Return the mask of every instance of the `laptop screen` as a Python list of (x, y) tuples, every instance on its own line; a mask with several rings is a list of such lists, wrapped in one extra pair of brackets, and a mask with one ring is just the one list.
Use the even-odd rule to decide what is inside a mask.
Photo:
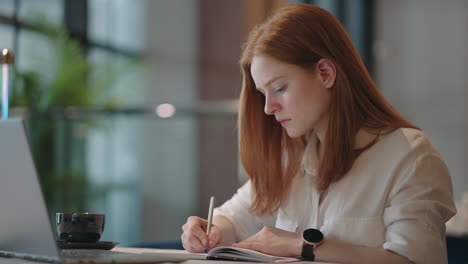
[(29, 147), (22, 120), (18, 119), (0, 120), (0, 177), (1, 181), (0, 186), (0, 251), (7, 252), (11, 252), (33, 256), (38, 255), (58, 259), (58, 252), (52, 227), (50, 223), (49, 218)]

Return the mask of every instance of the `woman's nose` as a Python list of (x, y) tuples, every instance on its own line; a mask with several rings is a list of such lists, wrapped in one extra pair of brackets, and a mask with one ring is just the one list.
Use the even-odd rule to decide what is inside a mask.
[(272, 115), (280, 111), (281, 111), (281, 106), (277, 101), (270, 97), (266, 96), (265, 99), (265, 105), (264, 110), (265, 114), (270, 115)]

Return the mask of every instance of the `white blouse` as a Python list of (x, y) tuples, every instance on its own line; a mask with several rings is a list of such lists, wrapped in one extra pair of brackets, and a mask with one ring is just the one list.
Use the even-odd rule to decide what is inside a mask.
[[(396, 130), (386, 135), (382, 135), (376, 143), (360, 155), (344, 178), (331, 185), (319, 204), (319, 194), (314, 183), (317, 172), (316, 135), (311, 136), (305, 151), (302, 163), (302, 173), (293, 180), (289, 197), (282, 207), (273, 215), (259, 217), (249, 213), (248, 208), (252, 200), (251, 185), (250, 181), (243, 185), (232, 198), (215, 210), (214, 215), (221, 215), (229, 219), (234, 224), (237, 240), (241, 241), (256, 233), (264, 226), (271, 226), (293, 232), (301, 232), (308, 228), (319, 228), (326, 237), (332, 237), (357, 246), (384, 248), (401, 255), (416, 263), (435, 264), (447, 263), (445, 235), (445, 224), (456, 212), (453, 200), (451, 177), (441, 156), (421, 131), (407, 128)], [(356, 147), (364, 146), (376, 137), (362, 129), (357, 135)]]

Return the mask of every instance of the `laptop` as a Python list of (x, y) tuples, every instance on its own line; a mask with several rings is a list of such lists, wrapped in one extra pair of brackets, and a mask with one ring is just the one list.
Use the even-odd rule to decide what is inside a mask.
[(165, 254), (145, 254), (127, 253), (104, 250), (59, 250), (52, 227), (39, 181), (32, 158), (22, 119), (0, 120), (0, 242), (0, 257), (20, 258), (49, 263), (143, 263), (176, 262), (187, 260), (185, 256)]

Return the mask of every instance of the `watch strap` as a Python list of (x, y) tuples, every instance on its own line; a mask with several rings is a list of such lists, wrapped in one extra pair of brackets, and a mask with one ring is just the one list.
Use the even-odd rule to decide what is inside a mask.
[(302, 247), (301, 256), (304, 260), (309, 261), (314, 261), (315, 259), (314, 253), (313, 252), (314, 246), (311, 245), (304, 242)]

